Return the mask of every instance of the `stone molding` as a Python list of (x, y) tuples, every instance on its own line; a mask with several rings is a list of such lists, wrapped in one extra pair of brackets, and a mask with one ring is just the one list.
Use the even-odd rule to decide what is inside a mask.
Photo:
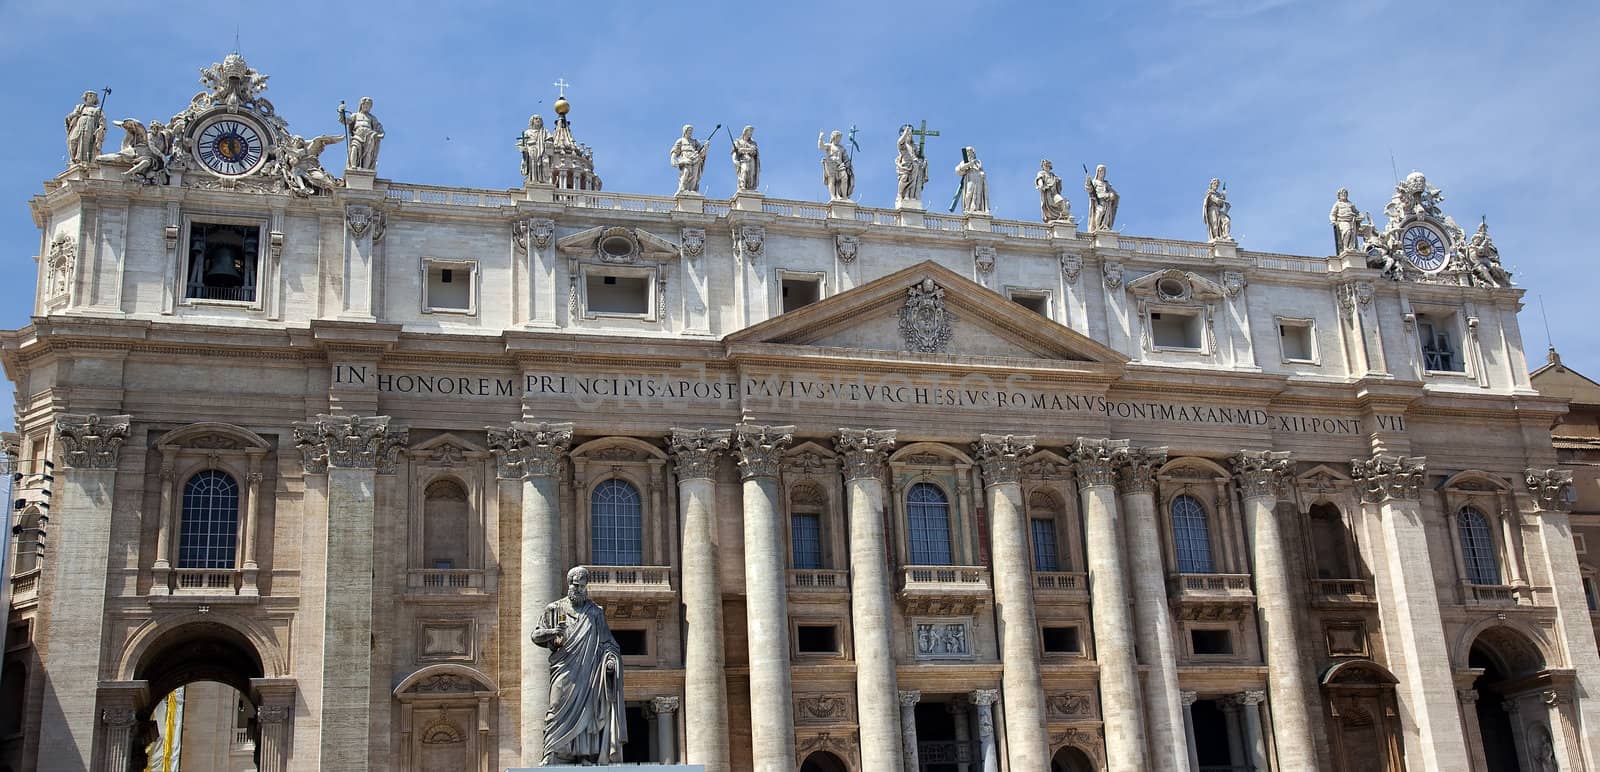
[(315, 421), (293, 423), (293, 437), (302, 454), (303, 467), (307, 474), (325, 474), (330, 467), (345, 469), (373, 469), (382, 474), (393, 474), (400, 451), (410, 438), (406, 428), (390, 428), (390, 416), (354, 416), (321, 414)]
[(561, 460), (571, 445), (573, 430), (572, 423), (530, 422), (514, 422), (508, 427), (486, 427), (489, 449), (496, 459), (499, 479), (524, 479), (528, 477), (554, 477), (558, 474)]
[(1185, 708), (1191, 708), (1198, 700), (1198, 692), (1193, 690), (1181, 690), (1179, 694), (1180, 698), (1180, 704)]
[(1240, 485), (1242, 497), (1246, 500), (1257, 498), (1276, 499), (1279, 486), (1292, 471), (1291, 452), (1285, 452), (1242, 450), (1230, 460)]
[(1266, 701), (1266, 694), (1265, 690), (1245, 690), (1229, 698), (1232, 703), (1244, 707), (1254, 706), (1262, 704)]
[(1572, 496), (1573, 472), (1568, 470), (1527, 468), (1525, 472), (1525, 481), (1539, 511), (1552, 511), (1569, 512), (1573, 504)]
[(291, 708), (285, 705), (263, 705), (257, 708), (257, 718), (259, 723), (268, 724), (279, 724), (287, 721)]
[(114, 727), (128, 727), (133, 725), (137, 719), (136, 711), (131, 707), (111, 707), (103, 710), (101, 718), (104, 724)]
[(1093, 717), (1096, 712), (1094, 708), (1094, 700), (1091, 694), (1087, 692), (1065, 692), (1048, 696), (1046, 702), (1049, 713), (1053, 716), (1072, 719)]
[(61, 444), (63, 464), (68, 468), (109, 470), (117, 467), (120, 455), (120, 449), (127, 439), (131, 419), (129, 415), (102, 416), (97, 414), (65, 414), (57, 417), (55, 424), (58, 439)]
[(655, 715), (668, 715), (677, 713), (681, 707), (681, 698), (676, 696), (658, 696), (651, 698), (649, 703), (651, 712)]
[(845, 480), (850, 481), (864, 479), (881, 479), (886, 461), (896, 442), (897, 430), (855, 429), (841, 429), (834, 447), (844, 461)]
[(1020, 483), (1022, 459), (1033, 452), (1036, 439), (1035, 435), (1016, 435), (980, 434), (979, 440), (971, 445), (978, 459), (986, 486)]
[(1078, 438), (1068, 455), (1075, 468), (1078, 486), (1082, 488), (1114, 485), (1119, 461), (1126, 453), (1129, 447), (1129, 440), (1121, 440)]
[(996, 704), (999, 700), (999, 690), (995, 689), (978, 689), (972, 691), (969, 696), (969, 702), (975, 706), (984, 707), (990, 706)]
[(777, 426), (741, 424), (734, 431), (741, 477), (746, 480), (763, 477), (776, 478), (779, 474), (783, 452), (793, 441), (794, 426)]
[(1352, 474), (1363, 501), (1367, 503), (1381, 503), (1388, 500), (1416, 500), (1420, 498), (1420, 490), (1426, 470), (1426, 458), (1422, 456), (1402, 456), (1379, 453), (1368, 459), (1351, 459)]
[(1168, 458), (1168, 446), (1157, 447), (1128, 447), (1125, 452), (1118, 454), (1121, 461), (1120, 491), (1125, 494), (1154, 494), (1156, 486), (1155, 472), (1166, 463)]
[(920, 690), (900, 690), (898, 693), (898, 703), (903, 708), (914, 706), (921, 701), (922, 693)]
[(695, 429), (674, 429), (667, 439), (669, 452), (675, 461), (677, 477), (680, 481), (692, 479), (714, 479), (719, 454), (729, 450), (732, 430)]

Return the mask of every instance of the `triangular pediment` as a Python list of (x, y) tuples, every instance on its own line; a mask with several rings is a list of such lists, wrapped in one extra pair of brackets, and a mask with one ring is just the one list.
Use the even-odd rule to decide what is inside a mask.
[(1129, 361), (1122, 354), (1069, 328), (1052, 321), (937, 263), (926, 261), (726, 336), (727, 344), (772, 344), (893, 353), (912, 357), (947, 358), (1043, 359), (1119, 365)]

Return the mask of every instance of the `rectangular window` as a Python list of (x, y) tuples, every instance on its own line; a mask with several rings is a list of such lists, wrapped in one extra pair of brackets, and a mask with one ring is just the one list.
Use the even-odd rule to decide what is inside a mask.
[(447, 261), (424, 257), (423, 264), (424, 278), (423, 313), (449, 313), (476, 314), (477, 288), (476, 263), (469, 261)]
[(820, 519), (818, 515), (809, 513), (796, 513), (791, 516), (791, 533), (793, 569), (823, 569)]
[(1597, 592), (1594, 581), (1592, 577), (1582, 577), (1582, 584), (1585, 595), (1588, 608), (1591, 612), (1600, 611), (1600, 597), (1597, 597)]
[(1221, 629), (1192, 629), (1190, 633), (1193, 653), (1197, 655), (1233, 655), (1233, 649), (1230, 631)]
[(1073, 654), (1078, 654), (1082, 651), (1078, 626), (1044, 626), (1042, 632), (1044, 653)]
[(807, 654), (839, 654), (839, 642), (838, 627), (834, 625), (798, 625), (796, 629), (796, 647), (798, 653)]
[(612, 634), (619, 647), (622, 656), (649, 656), (648, 637), (646, 630), (636, 629), (613, 629)]
[(1279, 319), (1278, 324), (1282, 360), (1288, 362), (1310, 362), (1315, 360), (1312, 321)]
[(1031, 519), (1031, 531), (1033, 547), (1034, 570), (1040, 572), (1055, 572), (1060, 570), (1060, 563), (1058, 555), (1056, 541), (1055, 524), (1053, 520), (1045, 519)]
[(1575, 532), (1573, 535), (1575, 551), (1577, 555), (1586, 555), (1588, 552), (1585, 534)]
[(191, 222), (189, 234), (189, 255), (184, 295), (185, 299), (253, 303), (256, 299), (261, 227), (257, 226)]
[(1464, 364), (1453, 338), (1454, 315), (1417, 314), (1416, 319), (1419, 341), (1423, 353), (1425, 369), (1429, 371), (1444, 372), (1464, 372)]
[(1050, 318), (1050, 297), (1048, 293), (1036, 291), (1010, 291), (1010, 299), (1014, 302), (1035, 313), (1046, 318)]
[(1150, 312), (1149, 317), (1152, 344), (1157, 348), (1197, 350), (1202, 349), (1201, 323), (1198, 313), (1181, 311), (1165, 310)]
[(822, 291), (822, 281), (820, 277), (805, 275), (781, 275), (781, 305), (783, 314), (817, 302), (821, 299)]
[(601, 269), (586, 274), (586, 310), (592, 314), (646, 316), (651, 313), (651, 293), (652, 277), (648, 275), (614, 273)]

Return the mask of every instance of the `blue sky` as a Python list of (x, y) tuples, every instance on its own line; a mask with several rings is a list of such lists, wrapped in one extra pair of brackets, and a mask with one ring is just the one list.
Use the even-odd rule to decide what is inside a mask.
[[(1347, 186), (1361, 209), (1382, 210), (1397, 171), (1421, 170), (1446, 194), (1445, 210), (1468, 227), (1485, 214), (1506, 261), (1527, 293), (1521, 325), (1533, 365), (1543, 360), (1542, 297), (1557, 346), (1570, 366), (1600, 379), (1600, 326), (1588, 320), (1600, 282), (1593, 238), (1600, 114), (1600, 5), (1581, 3), (1174, 0), (1158, 3), (603, 3), (166, 3), (0, 2), (0, 100), (9, 116), (0, 132), (0, 266), (0, 327), (27, 324), (39, 238), (25, 203), (63, 165), (62, 119), (85, 89), (111, 86), (111, 117), (168, 118), (198, 89), (197, 72), (238, 46), (253, 67), (271, 76), (268, 96), (298, 134), (336, 133), (335, 105), (370, 94), (387, 131), (379, 174), (398, 181), (500, 188), (520, 185), (514, 139), (532, 111), (550, 116), (556, 77), (568, 79), (575, 134), (592, 146), (607, 190), (668, 195), (676, 182), (665, 155), (681, 124), (755, 126), (763, 152), (763, 183), (771, 197), (822, 199), (814, 137), (820, 130), (858, 126), (857, 198), (868, 205), (893, 205), (893, 137), (901, 122), (926, 120), (943, 134), (927, 145), (933, 168), (925, 199), (940, 210), (954, 192), (959, 146), (974, 145), (985, 163), (997, 216), (1032, 220), (1038, 212), (1031, 180), (1042, 157), (1071, 179), (1080, 164), (1106, 163), (1122, 198), (1118, 226), (1130, 234), (1202, 239), (1200, 197), (1211, 176), (1227, 180), (1238, 240), (1247, 249), (1323, 255), (1332, 246), (1326, 215), (1337, 187)], [(703, 190), (724, 198), (733, 187), (722, 135)], [(338, 149), (327, 154), (330, 169), (342, 167)], [(1073, 182), (1075, 211), (1087, 209)]]

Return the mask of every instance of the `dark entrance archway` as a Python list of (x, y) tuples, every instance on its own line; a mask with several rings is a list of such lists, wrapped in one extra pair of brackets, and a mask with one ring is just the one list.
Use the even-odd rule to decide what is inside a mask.
[[(215, 682), (230, 688), (248, 704), (240, 706), (245, 714), (243, 727), (253, 748), (253, 763), (262, 768), (260, 730), (255, 714), (260, 705), (259, 695), (254, 687), (265, 675), (262, 657), (246, 636), (228, 625), (214, 622), (189, 622), (162, 633), (149, 644), (134, 669), (134, 679), (146, 683), (150, 702), (137, 708), (137, 725), (130, 738), (133, 747), (128, 752), (129, 770), (145, 770), (148, 764), (147, 748), (159, 735), (158, 716), (152, 715), (165, 706), (168, 695), (185, 686), (202, 682)], [(232, 745), (233, 737), (228, 737), (221, 740)]]
[(1515, 771), (1523, 769), (1519, 747), (1518, 728), (1513, 722), (1507, 699), (1513, 692), (1525, 690), (1518, 685), (1545, 669), (1545, 661), (1538, 647), (1524, 635), (1507, 626), (1500, 625), (1485, 629), (1474, 639), (1468, 657), (1468, 667), (1482, 672), (1474, 681), (1477, 740), (1485, 767), (1489, 769)]
[(1052, 758), (1050, 772), (1094, 772), (1095, 767), (1089, 756), (1080, 749), (1068, 746), (1061, 748)]
[(835, 755), (827, 751), (816, 751), (807, 756), (800, 768), (800, 772), (849, 772), (848, 766)]

